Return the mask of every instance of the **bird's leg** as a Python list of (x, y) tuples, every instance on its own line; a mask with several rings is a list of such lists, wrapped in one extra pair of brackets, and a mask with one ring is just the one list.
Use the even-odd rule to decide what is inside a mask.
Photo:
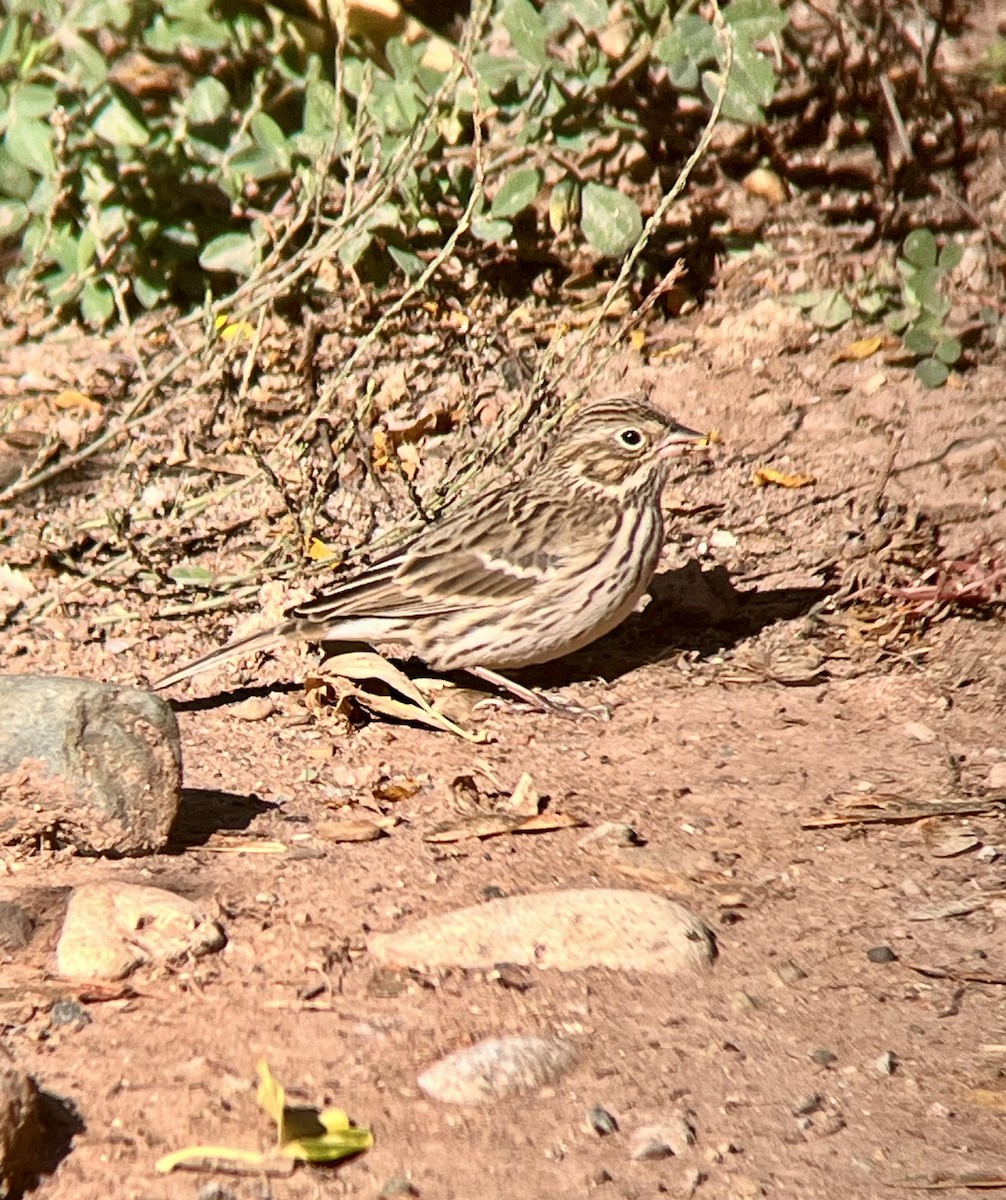
[(550, 697), (517, 683), (490, 669), (482, 667), (471, 667), (467, 669), (470, 674), (526, 703), (536, 710), (573, 719), (588, 717), (600, 720), (610, 720), (611, 712), (607, 705), (602, 705), (592, 708), (586, 708), (572, 702)]

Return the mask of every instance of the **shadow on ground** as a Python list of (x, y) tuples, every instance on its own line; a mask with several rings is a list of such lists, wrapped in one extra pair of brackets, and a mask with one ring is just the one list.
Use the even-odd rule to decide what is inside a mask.
[(652, 580), (650, 603), (609, 635), (576, 654), (541, 667), (516, 673), (523, 684), (554, 688), (598, 677), (610, 682), (640, 668), (684, 652), (697, 652), (702, 659), (728, 650), (776, 622), (798, 619), (812, 610), (831, 590), (823, 587), (800, 587), (765, 590), (737, 591), (724, 568), (717, 566), (704, 571), (694, 559), (682, 568), (661, 573)]
[[(696, 651), (703, 658), (728, 650), (772, 623), (801, 618), (830, 593), (828, 588), (814, 587), (737, 591), (724, 568), (717, 566), (704, 570), (694, 559), (684, 567), (658, 574), (652, 582), (650, 603), (607, 636), (574, 655), (537, 667), (505, 673), (527, 686), (554, 688), (600, 677), (609, 683), (635, 670), (686, 651)], [(275, 692), (300, 692), (300, 683), (290, 682), (232, 689), (196, 699), (170, 702), (176, 712), (199, 712)], [(429, 669), (415, 662), (405, 665), (406, 673), (429, 674)], [(463, 686), (472, 687), (472, 679), (462, 671), (451, 674)]]
[[(183, 789), (180, 804), (168, 838), (166, 853), (180, 853), (188, 849), (206, 844), (210, 837), (221, 832), (238, 832), (246, 830), (260, 814), (275, 810), (278, 806), (252, 795), (242, 795), (210, 789), (191, 789)], [(219, 703), (225, 702), (226, 697), (213, 697)]]

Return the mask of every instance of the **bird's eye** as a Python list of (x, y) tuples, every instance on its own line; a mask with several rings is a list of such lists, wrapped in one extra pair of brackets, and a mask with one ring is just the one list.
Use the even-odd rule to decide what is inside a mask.
[(639, 448), (644, 443), (644, 436), (641, 431), (633, 427), (629, 427), (619, 432), (616, 436), (616, 441), (622, 446), (631, 449)]

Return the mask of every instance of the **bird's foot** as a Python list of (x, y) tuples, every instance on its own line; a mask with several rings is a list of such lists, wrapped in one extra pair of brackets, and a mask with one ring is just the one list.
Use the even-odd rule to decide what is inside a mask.
[(498, 673), (487, 668), (470, 668), (469, 673), (509, 694), (522, 704), (534, 710), (569, 719), (578, 720), (586, 718), (603, 721), (611, 721), (612, 708), (606, 704), (587, 707), (561, 697), (545, 694), (517, 683)]

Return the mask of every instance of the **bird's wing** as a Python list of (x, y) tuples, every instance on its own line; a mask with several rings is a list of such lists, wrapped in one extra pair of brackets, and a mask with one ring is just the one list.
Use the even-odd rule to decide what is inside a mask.
[(372, 565), (355, 578), (320, 593), (316, 598), (290, 611), (290, 616), (319, 622), (346, 617), (414, 618), (436, 616), (518, 602), (528, 596), (568, 561), (572, 550), (567, 540), (554, 535), (547, 522), (556, 518), (553, 505), (537, 504), (527, 490), (518, 485), (512, 489), (500, 489), (429, 527), (396, 553)]

